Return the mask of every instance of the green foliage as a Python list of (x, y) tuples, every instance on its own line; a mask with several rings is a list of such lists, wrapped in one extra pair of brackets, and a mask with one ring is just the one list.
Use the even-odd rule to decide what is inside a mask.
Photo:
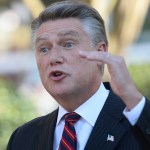
[(147, 97), (149, 100), (150, 98), (150, 64), (143, 64), (139, 65), (133, 65), (129, 66), (129, 70), (132, 77), (135, 82), (135, 83), (140, 91), (141, 91), (143, 95)]
[(0, 150), (2, 150), (6, 149), (6, 146), (10, 137), (10, 136), (15, 129), (19, 126), (31, 119), (37, 116), (33, 102), (26, 97), (24, 97), (18, 93), (17, 89), (15, 89), (15, 87), (11, 85), (6, 83), (7, 82), (0, 81)]

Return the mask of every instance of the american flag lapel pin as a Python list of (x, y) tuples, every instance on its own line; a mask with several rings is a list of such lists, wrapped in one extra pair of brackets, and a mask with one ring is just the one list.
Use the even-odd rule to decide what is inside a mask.
[(108, 141), (110, 141), (114, 142), (114, 136), (109, 134), (108, 133), (107, 140)]

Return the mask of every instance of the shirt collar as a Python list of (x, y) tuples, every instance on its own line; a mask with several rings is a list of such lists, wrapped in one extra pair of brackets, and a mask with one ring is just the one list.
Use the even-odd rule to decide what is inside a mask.
[[(95, 94), (91, 97), (84, 103), (75, 110), (74, 112), (78, 113), (78, 114), (90, 124), (91, 124), (93, 127), (97, 119), (99, 114), (101, 111), (106, 100), (108, 96), (109, 92), (104, 86), (103, 83), (101, 83), (99, 88)], [(57, 126), (63, 116), (67, 113), (69, 112), (67, 111), (63, 108), (63, 107), (59, 105), (59, 111), (58, 113), (57, 124), (56, 124)]]

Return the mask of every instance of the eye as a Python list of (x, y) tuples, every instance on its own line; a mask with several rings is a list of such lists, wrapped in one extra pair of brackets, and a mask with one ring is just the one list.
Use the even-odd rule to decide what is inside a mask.
[(64, 44), (64, 47), (68, 49), (72, 48), (74, 45), (74, 43), (72, 42), (68, 42)]
[(40, 47), (40, 52), (45, 53), (46, 53), (50, 50), (49, 49), (48, 47), (42, 47), (41, 49)]

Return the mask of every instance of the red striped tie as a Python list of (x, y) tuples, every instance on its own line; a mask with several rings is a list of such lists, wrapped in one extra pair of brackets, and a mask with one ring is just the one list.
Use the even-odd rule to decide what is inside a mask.
[(76, 131), (75, 133), (74, 123), (78, 121), (80, 118), (80, 116), (74, 112), (70, 113), (65, 114), (64, 119), (65, 117), (65, 123), (64, 130), (63, 132), (61, 142), (60, 140), (59, 150), (76, 150), (77, 144)]

